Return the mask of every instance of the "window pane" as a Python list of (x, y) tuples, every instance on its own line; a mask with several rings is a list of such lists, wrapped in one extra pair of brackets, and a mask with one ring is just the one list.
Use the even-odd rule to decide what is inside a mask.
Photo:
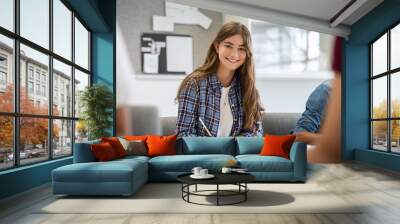
[(0, 35), (0, 111), (5, 112), (14, 112), (14, 82), (13, 63), (13, 40), (2, 35)]
[(400, 118), (400, 76), (400, 72), (396, 73), (391, 75), (391, 116)]
[(80, 94), (85, 88), (85, 87), (89, 85), (89, 75), (80, 71), (80, 70), (75, 69), (75, 117), (80, 117), (81, 111), (81, 109), (79, 105), (80, 101)]
[(266, 74), (279, 74), (286, 75), (293, 72), (297, 73), (307, 71), (319, 71), (328, 69), (330, 58), (330, 53), (328, 50), (333, 41), (333, 38), (327, 35), (301, 29), (277, 25), (272, 23), (257, 21), (251, 21), (251, 32), (252, 36), (254, 57), (257, 74), (265, 75)]
[(54, 120), (53, 123), (53, 157), (59, 157), (72, 154), (72, 121), (70, 120)]
[(391, 147), (391, 151), (393, 152), (400, 153), (400, 120), (394, 120), (392, 121), (391, 122), (391, 142), (392, 140)]
[(85, 27), (83, 26), (77, 18), (75, 18), (75, 63), (86, 69), (89, 69), (89, 54), (88, 50), (89, 46), (89, 34)]
[(11, 31), (14, 31), (13, 24), (14, 11), (13, 6), (13, 0), (1, 0), (0, 3), (0, 26), (7, 29)]
[(9, 116), (0, 116), (0, 166), (0, 170), (3, 169), (7, 168), (12, 167), (14, 163), (13, 148), (13, 118)]
[(373, 80), (373, 95), (373, 114), (372, 118), (387, 118), (387, 77), (385, 76)]
[(71, 66), (65, 64), (59, 61), (54, 59), (53, 62), (53, 115), (67, 117), (72, 117), (72, 83)]
[(373, 64), (372, 62), (373, 70), (373, 75), (375, 75), (380, 74), (387, 71), (387, 34), (385, 34), (375, 42), (372, 46), (373, 50), (372, 56)]
[(397, 25), (396, 27), (391, 30), (391, 69), (394, 69), (400, 67), (400, 25)]
[(75, 143), (87, 141), (88, 139), (88, 131), (86, 123), (84, 120), (80, 120), (75, 122)]
[(28, 39), (45, 48), (48, 48), (49, 42), (49, 0), (34, 0), (36, 1), (28, 0), (20, 0), (20, 31), (22, 36)]
[(72, 12), (59, 0), (53, 0), (53, 18), (54, 16), (53, 25), (53, 51), (58, 54), (70, 60), (71, 60), (71, 52), (72, 44), (71, 46), (72, 30), (72, 23), (71, 25)]
[(49, 96), (48, 91), (48, 63), (49, 59), (48, 56), (22, 44), (21, 43), (20, 76), (21, 87), (20, 92), (20, 108), (22, 113), (29, 114), (34, 114), (47, 115), (48, 113)]
[(372, 135), (373, 143), (373, 149), (385, 151), (387, 151), (387, 121), (373, 121), (372, 123), (372, 127), (373, 137)]
[(33, 118), (21, 117), (20, 120), (20, 164), (25, 164), (37, 162), (43, 160), (49, 159), (48, 148), (48, 119), (38, 118)]

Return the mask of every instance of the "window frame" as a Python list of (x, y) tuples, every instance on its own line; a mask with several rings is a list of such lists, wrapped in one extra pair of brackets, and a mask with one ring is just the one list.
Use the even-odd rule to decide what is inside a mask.
[[(0, 111), (0, 116), (9, 117), (13, 118), (13, 149), (14, 157), (13, 166), (0, 168), (0, 172), (25, 166), (29, 166), (35, 164), (57, 159), (73, 156), (75, 139), (75, 123), (80, 119), (75, 114), (74, 107), (72, 107), (70, 116), (59, 116), (53, 115), (53, 58), (71, 67), (71, 89), (72, 96), (75, 96), (75, 89), (73, 84), (75, 81), (75, 69), (87, 74), (89, 78), (88, 86), (92, 86), (91, 51), (91, 43), (92, 31), (79, 15), (72, 8), (65, 0), (59, 0), (67, 9), (71, 11), (71, 16), (70, 20), (71, 24), (71, 59), (67, 59), (53, 51), (53, 20), (53, 0), (48, 0), (49, 6), (49, 45), (48, 49), (27, 39), (20, 35), (20, 0), (13, 0), (14, 19), (14, 32), (0, 26), (0, 34), (13, 40), (13, 61), (11, 73), (14, 79), (14, 108), (13, 112), (4, 112)], [(49, 61), (48, 66), (48, 79), (45, 88), (45, 93), (48, 97), (48, 105), (49, 109), (46, 115), (20, 113), (20, 87), (21, 83), (20, 76), (20, 43), (48, 56)], [(41, 160), (36, 162), (21, 164), (20, 157), (20, 118), (43, 118), (47, 119), (48, 125), (47, 147), (48, 155)], [(54, 150), (53, 143), (53, 123), (58, 120), (62, 120), (71, 121), (71, 153), (67, 155), (57, 156), (53, 155)], [(88, 32), (88, 70), (75, 63), (75, 27), (74, 23), (76, 17)], [(42, 72), (39, 73), (39, 80), (36, 80), (36, 69), (33, 70), (33, 79), (30, 79), (29, 69), (30, 67), (27, 62), (26, 81), (32, 80), (34, 84), (42, 82), (41, 76)], [(76, 97), (72, 97), (71, 104), (74, 105)], [(40, 93), (38, 96), (44, 97)]]
[[(392, 76), (399, 72), (400, 72), (400, 67), (391, 69), (391, 30), (397, 26), (400, 26), (400, 21), (397, 21), (380, 34), (368, 44), (369, 51), (369, 100), (369, 148), (370, 150), (384, 152), (398, 155), (400, 152), (392, 152), (392, 121), (400, 121), (400, 117), (392, 117), (392, 105), (391, 93), (392, 89), (391, 86), (391, 82)], [(373, 118), (373, 81), (377, 79), (382, 77), (386, 77), (387, 93), (386, 118)], [(373, 70), (373, 44), (377, 42), (382, 36), (387, 35), (387, 60), (386, 71), (382, 73), (376, 74), (374, 77)], [(375, 121), (386, 121), (386, 136), (387, 134), (386, 143), (386, 151), (381, 150), (374, 148), (373, 123)]]

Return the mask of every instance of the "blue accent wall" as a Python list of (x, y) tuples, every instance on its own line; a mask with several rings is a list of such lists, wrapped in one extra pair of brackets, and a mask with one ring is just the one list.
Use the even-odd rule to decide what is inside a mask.
[[(115, 0), (90, 0), (86, 1), (78, 0), (66, 0), (84, 21), (92, 33), (91, 43), (92, 43), (91, 59), (92, 83), (105, 83), (115, 94), (115, 38), (116, 4)], [(4, 171), (0, 171), (0, 199), (22, 192), (47, 183), (51, 181), (51, 171), (56, 168), (62, 166), (67, 165), (72, 163), (72, 157), (49, 161), (8, 170)], [(113, 127), (110, 127), (110, 132), (115, 132), (115, 102), (114, 104)]]
[(343, 158), (347, 160), (355, 160), (393, 170), (399, 170), (400, 162), (399, 156), (391, 155), (370, 150), (369, 147), (370, 136), (369, 111), (370, 102), (369, 87), (369, 44), (390, 27), (400, 21), (400, 0), (386, 0), (356, 23), (351, 28), (351, 34), (345, 45), (345, 67), (343, 75), (344, 79), (343, 83), (344, 89), (343, 93), (344, 107), (343, 117), (344, 121), (343, 133), (345, 133), (343, 140)]
[(41, 163), (26, 166), (0, 172), (0, 186), (1, 184), (0, 193), (0, 199), (11, 196), (13, 195), (30, 189), (47, 183), (51, 181), (51, 171), (56, 168), (62, 166), (67, 165), (72, 163), (72, 156), (67, 158), (60, 159), (58, 160), (48, 161)]

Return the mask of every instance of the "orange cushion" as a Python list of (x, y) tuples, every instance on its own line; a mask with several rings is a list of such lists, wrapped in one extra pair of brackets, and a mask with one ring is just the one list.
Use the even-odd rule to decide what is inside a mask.
[(125, 157), (126, 155), (126, 150), (125, 150), (117, 137), (103, 137), (101, 140), (101, 142), (106, 142), (110, 143), (116, 154), (117, 158)]
[(145, 142), (148, 136), (147, 135), (144, 135), (140, 136), (123, 136), (123, 138), (127, 140), (132, 141), (138, 140), (143, 141)]
[(260, 153), (260, 155), (265, 156), (278, 156), (283, 157), (289, 159), (290, 153), (290, 149), (296, 137), (295, 135), (281, 135), (283, 136), (275, 135), (265, 135), (264, 138), (264, 144), (262, 149)]
[(117, 158), (117, 157), (114, 150), (112, 146), (109, 142), (104, 142), (97, 144), (93, 144), (91, 145), (91, 149), (97, 161), (107, 161), (112, 160)]
[(148, 136), (146, 141), (148, 149), (148, 156), (155, 157), (153, 156), (168, 155), (175, 155), (176, 153), (176, 143), (177, 135), (165, 136), (157, 136), (152, 135)]

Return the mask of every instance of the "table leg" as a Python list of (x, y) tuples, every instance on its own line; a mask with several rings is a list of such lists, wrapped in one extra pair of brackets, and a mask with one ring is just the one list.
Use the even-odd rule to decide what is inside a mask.
[(248, 193), (247, 185), (247, 181), (245, 184), (245, 201), (247, 201), (247, 191)]
[(197, 184), (195, 184), (195, 192), (199, 191), (197, 189)]
[(217, 184), (217, 206), (219, 206), (219, 184)]

